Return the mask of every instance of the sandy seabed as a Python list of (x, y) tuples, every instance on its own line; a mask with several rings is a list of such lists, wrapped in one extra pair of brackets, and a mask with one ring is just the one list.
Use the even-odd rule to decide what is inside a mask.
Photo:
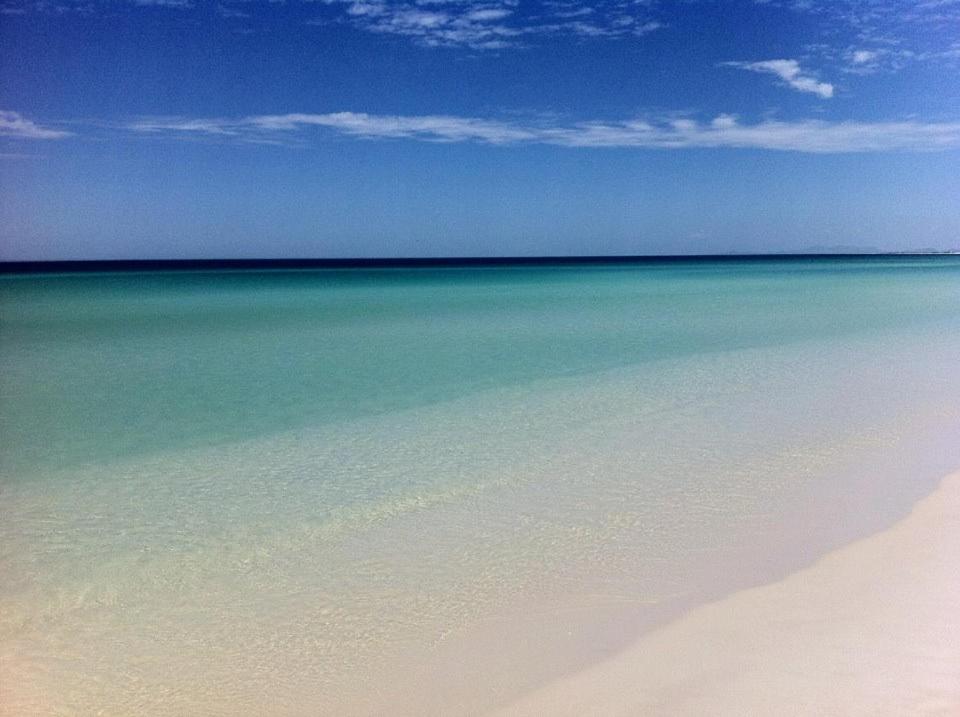
[[(960, 715), (960, 472), (945, 478), (935, 492), (918, 502), (909, 516), (887, 530), (841, 548), (779, 582), (737, 592), (724, 599), (698, 607), (665, 626), (642, 636), (625, 650), (585, 670), (539, 688), (494, 713), (499, 717), (660, 715), (761, 716), (819, 715), (866, 716)], [(0, 714), (68, 714), (18, 680), (0, 684)], [(0, 659), (0, 674), (16, 672), (10, 662)], [(277, 714), (275, 707), (248, 714)], [(16, 707), (30, 704), (28, 712)]]
[(614, 715), (960, 715), (960, 472), (946, 477), (936, 491), (918, 503), (909, 516), (891, 528), (830, 553), (811, 566), (779, 582), (738, 592), (724, 599), (692, 610), (680, 619), (644, 636), (623, 652), (584, 671), (541, 688), (496, 713), (498, 717)]

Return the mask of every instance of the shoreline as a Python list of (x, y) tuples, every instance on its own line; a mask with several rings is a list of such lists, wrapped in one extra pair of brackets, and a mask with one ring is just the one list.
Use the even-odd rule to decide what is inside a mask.
[(909, 515), (889, 528), (840, 548), (778, 582), (744, 590), (695, 609), (663, 627), (640, 637), (622, 652), (583, 671), (539, 688), (493, 714), (502, 717), (533, 715), (822, 715), (960, 715), (960, 580), (960, 471), (946, 476), (934, 492), (917, 502)]

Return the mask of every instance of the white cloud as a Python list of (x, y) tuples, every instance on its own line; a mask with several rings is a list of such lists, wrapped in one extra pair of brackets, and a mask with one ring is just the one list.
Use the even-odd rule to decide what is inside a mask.
[(313, 24), (326, 24), (332, 21), (346, 22), (364, 31), (405, 36), (422, 45), (434, 47), (450, 47), (461, 46), (479, 50), (504, 48), (522, 45), (525, 38), (549, 34), (588, 37), (624, 37), (644, 35), (664, 26), (651, 16), (651, 1), (625, 2), (621, 0), (601, 0), (592, 3), (570, 0), (563, 2), (546, 2), (534, 13), (517, 13), (520, 0), (322, 0), (328, 8), (328, 15), (317, 19)]
[(318, 126), (333, 129), (348, 135), (369, 138), (415, 138), (446, 142), (476, 141), (493, 144), (503, 144), (537, 140), (537, 135), (528, 129), (516, 125), (490, 120), (442, 115), (407, 116), (372, 115), (364, 113), (340, 112), (327, 114), (298, 114), (255, 116), (243, 120), (244, 125), (258, 130), (279, 131), (295, 130), (305, 126)]
[[(754, 0), (755, 4), (779, 7), (807, 15), (819, 26), (819, 43), (813, 46), (824, 61), (845, 61), (844, 72), (856, 74), (868, 74), (876, 72), (897, 72), (910, 63), (928, 63), (955, 70), (960, 56), (950, 51), (956, 47), (957, 29), (960, 25), (960, 0)], [(823, 44), (823, 38), (843, 38), (844, 46)], [(874, 53), (871, 57), (857, 62), (854, 57), (857, 52)]]
[(12, 137), (23, 139), (60, 139), (71, 135), (72, 133), (60, 130), (56, 130), (41, 126), (17, 113), (12, 111), (0, 111), (0, 136)]
[[(515, 0), (476, 3), (453, 0), (407, 0), (403, 2), (388, 2), (384, 0), (324, 0), (324, 4), (339, 9), (333, 19), (349, 23), (368, 32), (406, 36), (425, 46), (464, 46), (476, 49), (497, 49), (513, 44), (513, 38), (521, 33), (518, 29), (506, 26), (501, 22), (512, 14)], [(325, 19), (314, 24), (325, 24)]]
[(475, 10), (467, 13), (465, 17), (467, 20), (475, 22), (483, 22), (487, 21), (500, 20), (512, 14), (512, 10), (503, 7), (499, 8), (487, 8)]
[[(475, 50), (493, 50), (525, 46), (526, 41), (542, 35), (563, 35), (580, 37), (629, 38), (645, 35), (664, 26), (655, 16), (654, 8), (661, 0), (544, 0), (520, 4), (520, 0), (217, 0), (212, 6), (221, 17), (234, 21), (252, 21), (251, 6), (317, 8), (317, 16), (307, 21), (308, 25), (346, 24), (365, 32), (401, 36), (425, 47), (460, 47)], [(172, 11), (205, 11), (209, 3), (192, 0), (7, 0), (0, 0), (0, 14), (20, 14), (33, 11), (53, 14), (74, 13), (92, 13), (111, 4), (163, 8)]]
[(136, 5), (186, 9), (194, 7), (192, 0), (130, 0)]
[(659, 29), (660, 29), (666, 26), (658, 21), (648, 21), (640, 24), (636, 24), (633, 28), (634, 34), (641, 36)]
[(253, 116), (232, 120), (171, 118), (146, 120), (128, 125), (129, 130), (178, 136), (201, 135), (233, 138), (240, 141), (261, 142), (277, 136), (299, 136), (309, 128), (320, 128), (342, 135), (366, 139), (408, 139), (435, 142), (473, 142), (496, 145), (541, 144), (565, 147), (659, 149), (712, 148), (735, 148), (820, 153), (907, 151), (930, 151), (960, 148), (960, 122), (929, 123), (916, 121), (858, 122), (830, 122), (819, 120), (782, 121), (770, 120), (742, 125), (733, 115), (721, 114), (707, 123), (688, 118), (580, 122), (567, 125), (510, 121), (442, 115), (401, 116), (346, 112), (323, 114), (303, 113)]
[(847, 49), (834, 58), (843, 63), (842, 71), (848, 74), (859, 75), (865, 75), (874, 74), (882, 70), (893, 71), (901, 69), (908, 61), (913, 60), (913, 53), (908, 50), (876, 47), (870, 49), (860, 48), (854, 46)]
[(811, 93), (825, 99), (831, 98), (835, 92), (832, 84), (819, 81), (815, 78), (802, 72), (799, 62), (792, 59), (775, 59), (755, 62), (728, 62), (724, 65), (757, 72), (772, 74), (778, 77), (789, 86), (797, 91)]
[(240, 134), (240, 127), (232, 127), (230, 122), (217, 119), (189, 119), (161, 118), (156, 120), (146, 119), (137, 121), (126, 126), (128, 129), (139, 132), (175, 132), (203, 134), (233, 136)]

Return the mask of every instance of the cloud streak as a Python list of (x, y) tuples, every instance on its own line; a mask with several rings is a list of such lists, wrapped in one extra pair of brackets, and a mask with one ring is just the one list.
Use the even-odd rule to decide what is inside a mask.
[(655, 0), (602, 0), (591, 4), (572, 0), (539, 3), (533, 13), (526, 6), (522, 11), (518, 0), (322, 0), (331, 12), (314, 23), (343, 22), (364, 31), (408, 37), (420, 45), (435, 47), (466, 47), (477, 50), (494, 50), (523, 45), (525, 39), (538, 35), (563, 35), (585, 37), (640, 37), (663, 26), (649, 14)]
[(824, 99), (830, 99), (834, 93), (834, 88), (832, 84), (818, 81), (815, 77), (803, 72), (798, 61), (791, 59), (774, 59), (754, 62), (725, 62), (724, 65), (754, 72), (772, 74), (778, 77), (788, 86), (797, 91), (814, 94)]
[(9, 111), (0, 111), (0, 136), (22, 139), (60, 139), (69, 136), (73, 133), (41, 126), (23, 116), (17, 112)]
[(668, 150), (700, 148), (732, 148), (826, 154), (859, 152), (932, 151), (960, 148), (960, 122), (931, 123), (915, 121), (861, 122), (855, 121), (831, 122), (820, 120), (781, 121), (769, 120), (744, 125), (731, 115), (720, 115), (707, 122), (687, 118), (581, 122), (566, 125), (511, 121), (443, 115), (398, 116), (348, 112), (321, 114), (297, 113), (277, 115), (259, 115), (236, 119), (157, 118), (130, 123), (125, 128), (137, 133), (181, 137), (211, 137), (246, 142), (268, 142), (287, 137), (300, 141), (312, 130), (361, 139), (397, 139), (444, 143), (469, 142), (492, 145), (547, 145), (572, 148), (611, 148)]

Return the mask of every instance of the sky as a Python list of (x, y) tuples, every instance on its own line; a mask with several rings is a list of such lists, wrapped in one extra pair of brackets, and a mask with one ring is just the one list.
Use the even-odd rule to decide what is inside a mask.
[(960, 0), (479, 0), (0, 0), (0, 260), (654, 254), (960, 249)]

